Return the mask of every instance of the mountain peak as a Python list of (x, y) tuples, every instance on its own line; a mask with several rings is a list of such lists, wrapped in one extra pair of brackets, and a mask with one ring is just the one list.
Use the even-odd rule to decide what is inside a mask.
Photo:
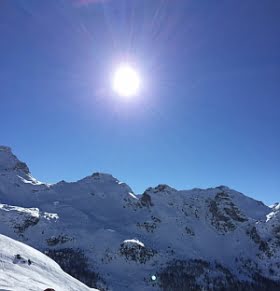
[(6, 171), (4, 172), (11, 171), (19, 171), (24, 173), (25, 174), (30, 174), (29, 168), (28, 167), (25, 163), (20, 161), (12, 152), (11, 148), (6, 146), (0, 146), (0, 171)]
[(7, 146), (0, 145), (0, 153), (1, 151), (4, 152), (9, 152), (7, 153), (11, 152), (11, 148)]
[(155, 187), (151, 187), (147, 188), (144, 192), (145, 193), (151, 192), (152, 193), (167, 192), (169, 193), (170, 192), (177, 192), (177, 190), (173, 188), (166, 184), (159, 184)]
[(97, 183), (111, 183), (122, 184), (119, 180), (112, 175), (107, 173), (97, 172), (96, 172), (89, 176), (87, 176), (85, 177), (78, 181), (78, 182), (87, 183), (92, 183), (93, 181)]

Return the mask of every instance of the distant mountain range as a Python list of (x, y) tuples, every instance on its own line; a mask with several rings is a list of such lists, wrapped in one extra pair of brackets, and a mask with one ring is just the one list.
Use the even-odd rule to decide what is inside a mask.
[[(79, 181), (70, 183), (63, 181), (56, 184), (48, 184), (42, 183), (33, 178), (26, 164), (18, 160), (9, 147), (0, 146), (0, 233), (29, 245), (47, 255), (58, 263), (63, 270), (87, 285), (101, 290), (132, 291), (149, 290), (183, 291), (192, 290), (247, 290), (280, 290), (280, 204), (268, 206), (222, 185), (216, 188), (179, 191), (163, 184), (146, 190), (142, 195), (136, 195), (129, 186), (108, 174), (95, 173)], [(52, 262), (46, 267), (47, 272), (58, 272), (57, 265)], [(43, 255), (34, 251), (31, 261), (41, 260)], [(9, 271), (1, 263), (3, 252), (1, 250), (0, 267), (4, 273)], [(65, 287), (58, 290), (90, 290), (85, 287), (79, 289)], [(10, 240), (0, 235), (0, 239)], [(32, 289), (11, 289), (16, 290), (34, 290)], [(9, 258), (17, 251), (13, 250)]]

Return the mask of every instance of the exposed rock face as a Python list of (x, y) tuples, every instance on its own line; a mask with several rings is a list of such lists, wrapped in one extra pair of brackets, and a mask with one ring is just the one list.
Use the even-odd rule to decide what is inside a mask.
[(66, 235), (61, 235), (61, 234), (57, 236), (53, 236), (47, 239), (46, 241), (49, 247), (50, 246), (55, 246), (59, 244), (65, 244), (67, 242), (72, 240), (72, 238), (71, 238)]
[(252, 240), (257, 244), (260, 251), (264, 253), (268, 256), (272, 256), (268, 242), (267, 242), (261, 238), (255, 226), (254, 226), (250, 228), (251, 229), (247, 231), (247, 233)]
[(17, 232), (22, 233), (28, 228), (32, 226), (34, 226), (39, 222), (40, 218), (38, 217), (30, 216), (30, 217), (23, 219), (22, 223), (18, 224), (15, 224), (14, 227)]
[[(29, 244), (42, 251), (47, 251), (49, 256), (58, 262), (65, 271), (92, 287), (117, 291), (130, 290), (136, 291), (145, 290), (179, 290), (279, 290), (280, 266), (280, 204), (269, 207), (262, 203), (224, 186), (207, 189), (194, 189), (187, 191), (179, 191), (163, 184), (148, 189), (141, 195), (135, 195), (129, 186), (108, 174), (96, 173), (76, 182), (62, 182), (51, 185), (40, 183), (27, 172), (27, 167), (14, 156), (9, 148), (0, 148), (0, 204), (0, 232)], [(157, 280), (150, 280), (153, 274), (157, 276)]]
[(186, 233), (189, 235), (194, 236), (195, 235), (194, 231), (190, 228), (186, 226), (185, 229)]
[(141, 205), (145, 207), (149, 207), (153, 206), (152, 200), (150, 195), (149, 194), (145, 192), (140, 199), (140, 201)]
[(217, 193), (214, 199), (209, 200), (209, 210), (211, 214), (211, 220), (212, 224), (219, 232), (224, 233), (235, 230), (237, 226), (237, 223), (242, 223), (248, 221), (248, 220), (240, 211), (234, 204), (230, 199), (229, 195), (225, 191)]
[(146, 247), (140, 242), (132, 240), (127, 240), (122, 243), (120, 247), (120, 254), (128, 260), (137, 262), (142, 264), (145, 263), (153, 257), (156, 253), (156, 251)]
[(28, 174), (30, 173), (29, 169), (26, 164), (26, 163), (19, 161), (15, 155), (12, 152), (10, 147), (0, 146), (0, 170), (5, 171), (21, 171), (26, 174)]
[(151, 220), (147, 221), (141, 223), (137, 222), (136, 226), (143, 230), (147, 230), (145, 231), (149, 232), (153, 233), (157, 228), (157, 227), (161, 222), (161, 220), (159, 218), (152, 215), (151, 218)]

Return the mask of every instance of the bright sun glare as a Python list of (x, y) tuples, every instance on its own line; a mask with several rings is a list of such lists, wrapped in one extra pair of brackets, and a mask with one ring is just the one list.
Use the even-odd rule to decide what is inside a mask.
[(129, 65), (125, 64), (121, 64), (117, 69), (114, 74), (113, 79), (113, 90), (119, 95), (125, 97), (132, 97), (136, 95), (139, 91), (140, 85), (140, 77), (138, 73), (134, 68)]

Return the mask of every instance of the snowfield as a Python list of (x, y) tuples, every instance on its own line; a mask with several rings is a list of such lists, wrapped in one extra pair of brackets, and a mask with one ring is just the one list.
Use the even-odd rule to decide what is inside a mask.
[(58, 291), (84, 291), (97, 290), (95, 289), (89, 288), (61, 270), (58, 264), (45, 255), (38, 251), (20, 242), (18, 242), (3, 235), (0, 235), (0, 290), (21, 291), (37, 291), (44, 290), (47, 288), (52, 288)]

